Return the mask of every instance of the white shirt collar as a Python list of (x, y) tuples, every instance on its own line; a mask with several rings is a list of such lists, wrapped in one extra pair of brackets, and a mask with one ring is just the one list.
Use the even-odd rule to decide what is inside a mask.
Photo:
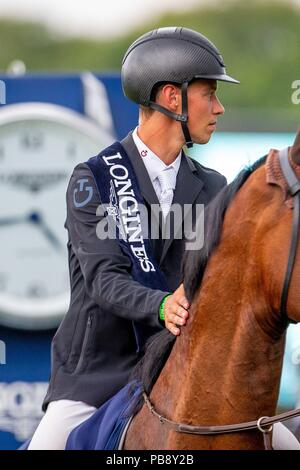
[(150, 149), (143, 142), (140, 138), (137, 133), (137, 126), (133, 131), (132, 135), (134, 142), (145, 165), (150, 178), (152, 183), (154, 182), (160, 172), (171, 167), (173, 167), (175, 171), (177, 176), (181, 161), (181, 150), (173, 163), (171, 165), (167, 165)]

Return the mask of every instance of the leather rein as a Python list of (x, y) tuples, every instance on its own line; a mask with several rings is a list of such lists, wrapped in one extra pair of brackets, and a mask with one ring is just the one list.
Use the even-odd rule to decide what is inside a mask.
[[(294, 417), (300, 416), (300, 408), (270, 417), (263, 416), (256, 420), (237, 424), (210, 426), (194, 426), (176, 422), (168, 419), (158, 413), (145, 392), (143, 394), (144, 401), (147, 407), (153, 415), (158, 418), (161, 424), (165, 424), (172, 428), (175, 432), (198, 435), (214, 435), (244, 431), (248, 431), (253, 429), (257, 429), (263, 434), (264, 440), (264, 445), (266, 450), (272, 450), (271, 439), (271, 432), (275, 423), (287, 420)], [(281, 168), (287, 182), (290, 195), (294, 198), (294, 211), (290, 249), (281, 298), (280, 309), (280, 313), (282, 317), (286, 316), (286, 312), (288, 293), (295, 260), (298, 241), (300, 222), (300, 182), (297, 177), (290, 164), (288, 157), (288, 148), (279, 151), (279, 159)]]

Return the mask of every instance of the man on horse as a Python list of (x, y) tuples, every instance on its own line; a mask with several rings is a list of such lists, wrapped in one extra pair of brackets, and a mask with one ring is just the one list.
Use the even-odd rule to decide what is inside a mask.
[(189, 158), (183, 151), (183, 145), (206, 144), (215, 130), (218, 117), (224, 113), (224, 108), (216, 96), (217, 80), (239, 83), (227, 75), (222, 57), (216, 47), (202, 34), (188, 29), (171, 27), (154, 30), (137, 39), (129, 48), (124, 57), (122, 67), (122, 84), (125, 95), (140, 106), (139, 124), (122, 142), (116, 142), (93, 158), (75, 167), (67, 191), (67, 212), (66, 227), (69, 235), (68, 246), (71, 289), (70, 307), (53, 340), (52, 347), (52, 373), (43, 408), (46, 412), (32, 439), (29, 449), (63, 449), (71, 431), (126, 384), (132, 370), (141, 357), (146, 339), (166, 327), (175, 335), (180, 335), (180, 327), (187, 322), (189, 305), (181, 283), (181, 261), (185, 248), (185, 234), (178, 236), (178, 228), (182, 228), (183, 220), (172, 216), (172, 204), (182, 208), (186, 205), (194, 214), (197, 206), (207, 204), (226, 183), (225, 177)]

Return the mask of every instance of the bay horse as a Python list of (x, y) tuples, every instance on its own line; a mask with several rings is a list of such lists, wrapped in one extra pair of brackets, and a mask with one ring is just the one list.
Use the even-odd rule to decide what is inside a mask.
[[(147, 351), (137, 373), (146, 394), (141, 396), (128, 430), (124, 445), (124, 449), (188, 449), (264, 449), (264, 428), (255, 427), (238, 432), (209, 435), (198, 435), (178, 432), (179, 428), (169, 425), (168, 420), (188, 426), (219, 426), (247, 422), (274, 415), (278, 397), (285, 342), (285, 332), (290, 321), (300, 322), (300, 247), (297, 241), (299, 226), (294, 229), (294, 259), (288, 262), (291, 245), (293, 214), (299, 210), (298, 201), (290, 195), (286, 179), (280, 165), (278, 151), (272, 149), (269, 154), (241, 172), (231, 184), (224, 188), (206, 209), (205, 218), (205, 246), (198, 252), (187, 252), (183, 265), (183, 277), (186, 294), (192, 303), (188, 322), (177, 339), (166, 330), (156, 336)], [(289, 161), (296, 175), (300, 180), (300, 129), (294, 144), (289, 150)], [(290, 280), (286, 279), (286, 270), (290, 270)]]

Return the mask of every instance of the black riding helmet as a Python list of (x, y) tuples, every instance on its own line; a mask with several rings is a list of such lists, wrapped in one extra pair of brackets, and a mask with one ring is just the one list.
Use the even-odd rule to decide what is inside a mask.
[[(187, 89), (190, 82), (196, 78), (212, 79), (234, 83), (240, 82), (227, 75), (223, 59), (214, 44), (201, 34), (190, 29), (179, 27), (166, 27), (151, 31), (138, 38), (128, 49), (123, 59), (121, 75), (124, 94), (131, 100), (139, 104), (159, 111), (171, 118), (180, 121), (188, 148), (193, 145), (188, 128)], [(172, 83), (181, 85), (182, 99), (182, 114), (174, 113), (151, 100), (154, 87), (163, 83)]]

